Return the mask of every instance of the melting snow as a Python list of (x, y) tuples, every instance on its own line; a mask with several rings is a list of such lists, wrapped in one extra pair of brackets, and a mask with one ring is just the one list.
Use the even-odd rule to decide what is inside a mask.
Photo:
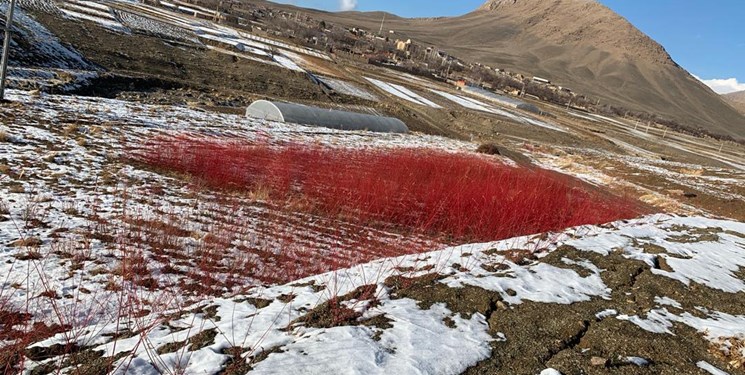
[(372, 78), (364, 77), (367, 80), (380, 89), (399, 98), (412, 102), (416, 104), (433, 108), (442, 108), (441, 106), (427, 99), (400, 85), (389, 83)]
[[(272, 354), (256, 366), (251, 374), (274, 374), (279, 367), (288, 373), (322, 374), (333, 373), (360, 374), (412, 374), (417, 373), (460, 374), (470, 366), (488, 357), (491, 352), (489, 344), (492, 339), (487, 332), (488, 326), (482, 314), (475, 314), (469, 319), (454, 315), (442, 304), (435, 304), (428, 310), (421, 310), (415, 301), (408, 298), (384, 303), (379, 312), (392, 320), (393, 328), (383, 330), (377, 341), (371, 337), (379, 329), (368, 327), (337, 327), (329, 329), (303, 329), (297, 335), (302, 335), (291, 344), (284, 347), (282, 354)], [(443, 321), (446, 317), (454, 320), (455, 328), (449, 328)]]
[[(733, 293), (745, 290), (745, 282), (734, 274), (741, 268), (745, 268), (745, 239), (742, 235), (745, 231), (745, 223), (703, 218), (691, 218), (675, 217), (667, 220), (661, 225), (654, 227), (625, 226), (616, 230), (610, 230), (567, 242), (567, 244), (583, 250), (596, 252), (607, 255), (616, 248), (621, 248), (627, 258), (642, 260), (654, 267), (656, 257), (663, 257), (673, 271), (657, 269), (651, 271), (657, 274), (678, 280), (688, 285), (692, 281), (716, 289)], [(660, 254), (650, 254), (643, 249), (645, 245), (655, 245), (666, 251)], [(697, 241), (696, 230), (711, 231), (710, 235)], [(690, 238), (691, 242), (684, 239)]]
[(707, 362), (703, 361), (697, 362), (697, 366), (703, 370), (706, 371), (712, 375), (729, 375), (728, 373), (721, 370), (720, 370)]

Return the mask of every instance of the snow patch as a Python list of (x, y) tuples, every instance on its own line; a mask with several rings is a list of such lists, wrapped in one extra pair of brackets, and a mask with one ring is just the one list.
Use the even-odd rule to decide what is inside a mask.
[(712, 375), (729, 375), (729, 373), (723, 371), (710, 364), (707, 362), (703, 361), (699, 361), (698, 363), (697, 361), (697, 367), (701, 368), (702, 370), (706, 371)]
[[(421, 373), (460, 374), (469, 367), (488, 357), (491, 351), (489, 343), (492, 339), (488, 332), (488, 326), (483, 316), (477, 313), (468, 320), (453, 314), (442, 304), (435, 304), (428, 310), (421, 310), (413, 299), (386, 301), (379, 311), (392, 321), (393, 328), (383, 330), (378, 340), (372, 338), (379, 329), (370, 327), (337, 327), (329, 329), (302, 329), (302, 336), (282, 348), (282, 352), (272, 354), (256, 366), (251, 374), (274, 374), (279, 367), (288, 373), (322, 374), (333, 373), (358, 374), (400, 374)], [(454, 320), (455, 328), (449, 328), (442, 322), (446, 317)]]

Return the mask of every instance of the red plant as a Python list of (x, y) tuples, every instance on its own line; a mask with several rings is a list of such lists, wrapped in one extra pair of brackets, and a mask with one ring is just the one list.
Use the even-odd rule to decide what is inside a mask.
[(318, 146), (291, 145), (280, 147), (250, 144), (237, 140), (198, 140), (186, 137), (157, 138), (131, 153), (133, 159), (153, 167), (187, 174), (197, 178), (207, 187), (224, 190), (261, 191), (271, 202), (284, 205), (292, 210), (299, 210), (406, 233), (422, 233), (444, 237), (452, 241), (488, 241), (588, 224), (597, 224), (638, 216), (643, 210), (638, 202), (606, 193), (568, 176), (537, 168), (508, 166), (488, 157), (472, 154), (460, 154), (424, 149), (336, 149)]

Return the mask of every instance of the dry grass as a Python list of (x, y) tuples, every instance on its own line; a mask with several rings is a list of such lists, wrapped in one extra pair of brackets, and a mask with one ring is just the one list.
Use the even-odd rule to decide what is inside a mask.
[(70, 124), (69, 124), (63, 128), (62, 132), (65, 137), (68, 137), (73, 134), (78, 132), (80, 129), (80, 125), (76, 123), (72, 123)]
[(270, 200), (271, 189), (268, 187), (260, 184), (253, 189), (248, 193), (248, 197), (251, 201), (256, 202), (264, 202)]
[(721, 339), (716, 342), (711, 344), (709, 351), (713, 355), (727, 363), (728, 363), (728, 369), (739, 370), (745, 369), (745, 338), (730, 338), (726, 339)]
[(680, 168), (680, 173), (689, 176), (702, 176), (704, 172), (703, 168), (696, 169), (686, 168), (682, 168), (681, 170)]
[(7, 131), (0, 129), (0, 142), (8, 142), (10, 141), (10, 137)]
[(11, 247), (38, 247), (42, 245), (43, 244), (42, 240), (36, 237), (29, 237), (27, 238), (20, 239), (16, 241), (15, 241), (10, 244)]

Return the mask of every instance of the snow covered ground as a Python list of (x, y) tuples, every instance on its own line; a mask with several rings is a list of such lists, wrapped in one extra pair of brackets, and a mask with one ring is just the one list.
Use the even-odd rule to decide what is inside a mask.
[(358, 97), (362, 99), (373, 101), (377, 101), (379, 100), (376, 96), (364, 89), (353, 83), (339, 79), (332, 78), (323, 76), (316, 76), (317, 78), (337, 92), (347, 95)]
[(434, 93), (441, 96), (466, 108), (494, 114), (511, 119), (519, 123), (534, 125), (561, 132), (567, 132), (557, 125), (552, 124), (524, 115), (511, 112), (505, 109), (501, 109), (466, 96), (457, 95), (438, 90), (430, 89)]
[(427, 99), (405, 87), (400, 85), (386, 82), (371, 78), (365, 77), (365, 79), (380, 89), (387, 93), (404, 100), (420, 105), (432, 108), (442, 108), (441, 106)]
[[(614, 319), (647, 332), (670, 336), (683, 326), (695, 330), (715, 348), (726, 349), (745, 337), (745, 316), (715, 310), (704, 301), (694, 306), (684, 305), (677, 295), (656, 295), (649, 311), (629, 313), (625, 301), (613, 299), (614, 290), (604, 277), (609, 271), (588, 260), (595, 254), (606, 258), (614, 254), (646, 264), (653, 277), (716, 290), (724, 297), (745, 291), (745, 223), (704, 218), (655, 215), (625, 222), (568, 229), (564, 232), (452, 247), (303, 215), (288, 215), (255, 197), (220, 197), (173, 176), (159, 174), (127, 162), (126, 155), (132, 146), (159, 135), (186, 134), (202, 137), (226, 136), (270, 144), (309, 143), (340, 147), (426, 147), (455, 151), (471, 151), (475, 145), (433, 136), (347, 132), (267, 122), (176, 107), (150, 106), (105, 99), (69, 97), (11, 91), (12, 104), (0, 108), (3, 124), (0, 128), (0, 269), (0, 310), (28, 311), (33, 317), (12, 327), (19, 332), (35, 330), (32, 321), (46, 325), (48, 333), (29, 343), (23, 364), (25, 371), (83, 366), (58, 348), (71, 346), (98, 355), (86, 364), (108, 373), (215, 373), (232, 368), (240, 373), (273, 373), (279, 368), (291, 373), (405, 373), (458, 374), (492, 355), (497, 343), (520, 339), (490, 329), (496, 312), (464, 314), (443, 300), (425, 304), (414, 296), (402, 295), (399, 281), (431, 277), (431, 283), (455, 290), (471, 287), (490, 293), (511, 310), (529, 302), (556, 306), (602, 300), (606, 307), (590, 313), (600, 321)], [(370, 240), (410, 250), (397, 257), (359, 257)], [(543, 261), (567, 245), (586, 255), (553, 263)], [(714, 366), (712, 358), (696, 358), (699, 367), (713, 373), (728, 369)], [(279, 268), (281, 256), (297, 256), (295, 270)], [(630, 363), (644, 363), (637, 353), (627, 353)], [(348, 265), (334, 270), (329, 258)], [(515, 257), (515, 248), (529, 254), (528, 258)], [(6, 336), (0, 346), (14, 343)], [(316, 265), (301, 263), (310, 258)]]
[[(27, 45), (23, 48), (13, 41), (13, 60), (35, 67), (74, 70), (96, 70), (95, 66), (89, 62), (70, 46), (62, 43), (42, 25), (25, 13), (22, 9), (18, 9), (14, 16), (15, 21), (14, 28), (17, 34), (21, 36)], [(0, 4), (0, 12), (5, 13), (7, 9), (7, 4)]]
[(90, 1), (68, 0), (59, 4), (59, 9), (65, 17), (75, 20), (85, 20), (97, 23), (106, 28), (119, 32), (128, 32), (128, 29), (120, 22), (116, 18), (113, 12), (112, 8), (97, 2)]

